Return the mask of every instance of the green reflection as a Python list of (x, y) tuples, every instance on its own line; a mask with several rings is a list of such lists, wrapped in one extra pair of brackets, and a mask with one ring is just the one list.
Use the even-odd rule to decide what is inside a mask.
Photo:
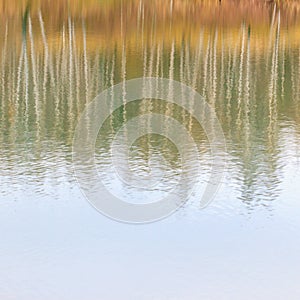
[[(248, 204), (275, 200), (278, 192), (284, 160), (280, 136), (283, 128), (291, 128), (291, 138), (299, 143), (300, 99), (300, 43), (289, 39), (289, 30), (286, 25), (290, 21), (288, 16), (282, 24), (281, 10), (270, 8), (271, 20), (267, 22), (267, 34), (262, 37), (251, 26), (251, 22), (242, 22), (231, 28), (214, 23), (192, 28), (193, 18), (185, 20), (184, 26), (176, 24), (177, 15), (162, 18), (145, 8), (139, 11), (133, 3), (135, 27), (128, 18), (129, 5), (116, 3), (116, 14), (110, 19), (119, 19), (111, 25), (112, 29), (118, 26), (118, 35), (114, 32), (110, 42), (97, 36), (97, 19), (76, 16), (72, 13), (58, 22), (52, 24), (42, 10), (35, 10), (28, 6), (21, 17), (21, 37), (12, 35), (15, 30), (13, 22), (7, 21), (1, 31), (4, 37), (1, 45), (0, 150), (6, 164), (16, 170), (20, 161), (42, 160), (45, 142), (49, 141), (66, 146), (65, 161), (70, 162), (73, 133), (79, 117), (87, 102), (91, 102), (97, 94), (109, 86), (136, 77), (165, 77), (179, 81), (196, 88), (216, 110), (228, 142), (229, 172), (241, 193), (240, 198)], [(154, 112), (163, 113), (183, 122), (204, 153), (209, 153), (206, 137), (201, 128), (189, 114), (172, 104), (167, 105), (157, 100), (137, 102), (126, 106), (126, 91), (124, 91), (124, 106), (113, 114), (99, 133), (100, 137), (110, 137), (125, 121), (138, 115)], [(161, 147), (168, 150), (163, 152), (169, 162), (177, 166), (179, 155), (172, 145), (158, 136), (145, 136), (137, 141), (135, 146), (147, 162), (151, 149)], [(110, 151), (108, 143), (101, 151)], [(15, 156), (18, 151), (22, 153), (16, 162)], [(47, 167), (40, 171), (42, 179)], [(183, 99), (192, 105), (193, 99)]]

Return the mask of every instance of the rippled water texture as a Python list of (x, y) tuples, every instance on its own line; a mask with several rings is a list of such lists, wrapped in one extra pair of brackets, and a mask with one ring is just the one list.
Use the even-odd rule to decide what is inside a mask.
[[(0, 299), (234, 299), (299, 299), (300, 241), (300, 5), (296, 2), (278, 4), (260, 1), (188, 1), (180, 0), (164, 1), (122, 0), (102, 1), (12, 1), (3, 1), (0, 10), (0, 235)], [(197, 162), (200, 166), (198, 193), (194, 193), (183, 206), (171, 216), (159, 222), (137, 226), (115, 222), (98, 213), (86, 200), (77, 184), (72, 165), (72, 144), (76, 125), (85, 107), (102, 91), (111, 86), (138, 77), (162, 77), (179, 81), (195, 89), (214, 109), (222, 127), (226, 141), (226, 172), (214, 201), (204, 209), (200, 209), (199, 197), (210, 178), (212, 159), (209, 142), (203, 129), (190, 112), (153, 98), (126, 103), (126, 88), (123, 92), (124, 105), (107, 118), (99, 132), (95, 147), (95, 160), (98, 171), (107, 189), (130, 203), (148, 203), (164, 196), (179, 180), (182, 163), (187, 165), (192, 181)], [(197, 144), (199, 156), (194, 156), (188, 143), (184, 145), (188, 152), (183, 163), (174, 142), (160, 135), (150, 134), (139, 138), (131, 146), (128, 158), (129, 170), (148, 185), (149, 174), (156, 184), (147, 191), (139, 191), (124, 185), (115, 174), (110, 159), (113, 138), (118, 132), (121, 137), (116, 145), (118, 166), (126, 163), (122, 150), (130, 125), (124, 126), (131, 119), (141, 115), (148, 115), (133, 126), (142, 127), (151, 125), (151, 115), (161, 113), (180, 122)], [(187, 98), (182, 101), (193, 106), (193, 99)]]

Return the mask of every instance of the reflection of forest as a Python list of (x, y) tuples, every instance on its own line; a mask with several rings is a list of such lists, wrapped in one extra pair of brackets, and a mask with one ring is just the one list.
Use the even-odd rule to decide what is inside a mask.
[[(280, 178), (280, 148), (277, 141), (280, 130), (280, 118), (285, 118), (300, 126), (300, 86), (299, 25), (294, 17), (289, 17), (289, 10), (280, 11), (274, 6), (259, 4), (251, 9), (246, 5), (239, 5), (235, 18), (230, 17), (232, 1), (221, 3), (225, 8), (220, 11), (222, 18), (216, 17), (216, 12), (208, 19), (209, 13), (197, 8), (206, 4), (208, 11), (216, 11), (216, 3), (194, 1), (192, 7), (185, 1), (164, 2), (156, 0), (154, 7), (143, 1), (128, 1), (125, 7), (120, 1), (107, 1), (98, 6), (95, 1), (87, 1), (66, 7), (62, 0), (51, 4), (51, 14), (46, 13), (48, 2), (43, 2), (39, 11), (38, 1), (32, 1), (29, 9), (24, 1), (19, 10), (21, 15), (12, 15), (14, 1), (5, 4), (2, 9), (1, 34), (4, 38), (1, 43), (0, 134), (0, 148), (12, 145), (30, 132), (36, 146), (44, 140), (54, 139), (71, 146), (76, 120), (87, 102), (91, 101), (104, 88), (133, 77), (159, 76), (178, 80), (198, 90), (216, 110), (228, 141), (228, 151), (238, 171), (236, 176), (243, 187), (243, 199), (249, 199), (256, 193), (268, 193), (267, 198), (274, 198)], [(178, 115), (178, 111), (156, 104), (149, 108), (140, 102), (138, 111), (144, 112), (150, 109)], [(193, 132), (192, 119), (187, 116), (181, 117), (188, 121), (187, 127)], [(125, 110), (120, 115), (120, 120), (131, 113)], [(249, 12), (247, 19), (243, 19), (244, 12)], [(160, 10), (155, 10), (155, 5), (161, 5)], [(14, 23), (11, 19), (17, 19), (21, 23)], [(229, 23), (220, 22), (224, 17)]]
[(226, 24), (237, 24), (244, 20), (262, 24), (267, 22), (270, 12), (275, 4), (283, 11), (285, 19), (292, 23), (297, 20), (297, 15), (294, 14), (300, 11), (299, 1), (291, 0), (282, 2), (277, 1), (247, 0), (242, 1), (232, 0), (192, 0), (154, 0), (150, 2), (143, 0), (129, 0), (125, 1), (121, 0), (57, 0), (53, 1), (33, 0), (11, 0), (2, 3), (0, 12), (1, 18), (6, 17), (17, 17), (24, 14), (27, 6), (30, 6), (33, 14), (36, 14), (40, 9), (43, 13), (47, 13), (47, 20), (58, 23), (68, 17), (69, 13), (73, 17), (79, 18), (83, 17), (92, 20), (100, 21), (99, 18), (111, 21), (121, 20), (119, 19), (121, 9), (126, 15), (130, 14), (133, 20), (137, 14), (142, 13), (147, 17), (157, 16), (158, 19), (172, 18), (189, 20), (193, 18), (192, 22), (214, 22), (219, 21), (223, 23), (225, 19)]
[[(145, 43), (150, 44), (154, 41), (163, 41), (170, 45), (175, 39), (175, 43), (180, 43), (183, 37), (188, 37), (191, 45), (196, 46), (200, 27), (220, 26), (222, 34), (224, 29), (230, 29), (230, 37), (237, 39), (239, 32), (238, 28), (243, 22), (251, 25), (251, 29), (256, 37), (256, 49), (268, 45), (268, 37), (269, 27), (275, 11), (281, 10), (281, 25), (289, 30), (282, 33), (288, 36), (289, 43), (297, 44), (300, 38), (300, 20), (299, 16), (300, 6), (298, 1), (288, 1), (280, 5), (261, 0), (249, 1), (223, 0), (220, 5), (220, 1), (186, 0), (155, 0), (151, 1), (139, 0), (89, 0), (85, 1), (79, 0), (70, 1), (64, 0), (49, 1), (35, 0), (27, 1), (23, 0), (19, 1), (4, 1), (0, 8), (0, 35), (4, 35), (7, 21), (12, 24), (9, 29), (9, 36), (20, 36), (20, 30), (22, 18), (29, 7), (34, 31), (39, 32), (39, 13), (43, 16), (44, 24), (47, 31), (48, 42), (53, 48), (59, 44), (59, 37), (58, 33), (63, 26), (67, 26), (69, 16), (72, 20), (77, 33), (80, 29), (84, 20), (87, 30), (87, 45), (90, 50), (97, 50), (101, 41), (105, 41), (105, 47), (112, 47), (122, 39), (121, 30), (128, 41), (135, 43), (143, 37)], [(36, 33), (36, 49), (43, 48), (43, 42), (40, 35)], [(82, 49), (82, 34), (75, 37), (78, 42), (78, 49)], [(13, 45), (18, 44), (19, 40), (12, 38)]]

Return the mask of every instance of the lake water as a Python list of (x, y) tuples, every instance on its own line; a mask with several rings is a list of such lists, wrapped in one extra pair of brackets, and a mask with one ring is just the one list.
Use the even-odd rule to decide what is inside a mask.
[[(34, 0), (5, 2), (0, 9), (0, 164), (0, 299), (201, 299), (299, 299), (300, 241), (300, 6), (293, 2), (281, 7), (271, 3), (238, 4), (233, 2), (167, 1), (75, 1), (68, 4), (62, 1), (45, 2)], [(201, 194), (210, 177), (213, 160), (210, 143), (204, 130), (192, 115), (193, 99), (183, 99), (190, 111), (156, 99), (143, 99), (129, 103), (125, 87), (122, 91), (123, 105), (105, 120), (95, 143), (95, 163), (108, 190), (125, 201), (139, 204), (154, 201), (168, 193), (178, 180), (183, 162), (189, 170), (187, 184), (195, 178), (194, 167), (199, 163), (201, 172), (197, 173), (198, 190), (173, 214), (159, 221), (140, 225), (117, 222), (99, 213), (85, 198), (74, 175), (72, 145), (76, 127), (85, 108), (105, 89), (130, 79), (147, 77), (164, 78), (181, 82), (199, 93), (215, 112), (225, 137), (226, 149), (221, 158), (226, 161), (225, 170), (216, 195), (206, 208), (201, 208)], [(151, 175), (157, 184), (142, 193), (127, 186), (114, 175), (110, 159), (112, 141), (117, 132), (127, 139), (130, 120), (142, 115), (148, 116), (133, 124), (135, 128), (151, 128), (157, 113), (176, 119), (196, 142), (199, 156), (188, 153), (182, 161), (175, 143), (158, 134), (143, 135), (133, 143), (126, 159), (122, 154), (122, 142), (117, 149), (118, 166), (130, 164), (130, 171), (146, 185)], [(187, 152), (192, 148), (179, 130), (176, 135)]]

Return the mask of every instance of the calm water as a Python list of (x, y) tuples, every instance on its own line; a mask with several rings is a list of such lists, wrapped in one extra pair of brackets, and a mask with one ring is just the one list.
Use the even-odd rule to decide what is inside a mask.
[[(259, 4), (248, 5), (187, 3), (183, 1), (155, 1), (151, 4), (145, 1), (91, 1), (66, 5), (58, 0), (51, 5), (37, 1), (4, 4), (1, 9), (0, 34), (0, 188), (0, 299), (9, 299), (299, 299), (300, 241), (300, 29), (299, 7), (292, 3), (287, 7)], [(115, 84), (137, 77), (163, 77), (180, 81), (198, 91), (215, 110), (226, 137), (226, 173), (214, 201), (206, 209), (200, 209), (198, 195), (192, 196), (186, 204), (173, 215), (159, 222), (137, 226), (115, 222), (98, 213), (85, 199), (77, 185), (72, 166), (72, 143), (76, 125), (83, 110), (101, 91)], [(129, 159), (131, 171), (142, 178), (153, 168), (153, 175), (161, 184), (140, 196), (135, 189), (125, 188), (111, 173), (109, 158), (112, 138), (121, 127), (125, 137), (127, 128), (122, 126), (130, 119), (143, 114), (162, 113), (181, 122), (198, 144), (201, 169), (199, 177), (200, 192), (209, 179), (212, 161), (209, 142), (202, 128), (188, 112), (157, 100), (142, 100), (126, 104), (126, 90), (124, 90), (124, 105), (107, 119), (99, 134), (96, 144), (95, 160), (108, 189), (129, 202), (142, 203), (161, 197), (177, 179), (181, 167), (178, 149), (166, 139), (153, 134), (142, 137), (133, 144)], [(189, 155), (186, 162), (192, 169), (196, 158)], [(140, 127), (147, 126), (150, 117), (138, 123)]]

